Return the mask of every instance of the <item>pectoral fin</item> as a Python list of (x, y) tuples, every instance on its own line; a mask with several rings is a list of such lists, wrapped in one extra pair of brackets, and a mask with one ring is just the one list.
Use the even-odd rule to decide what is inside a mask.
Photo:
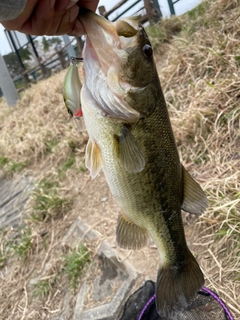
[(118, 243), (120, 247), (127, 249), (139, 249), (148, 244), (148, 235), (146, 230), (139, 227), (130, 221), (125, 215), (121, 214), (120, 214), (118, 218), (118, 222), (116, 234), (117, 243)]
[(184, 198), (182, 206), (182, 210), (186, 211), (193, 214), (200, 215), (206, 210), (208, 204), (207, 203), (207, 199), (205, 194), (198, 183), (194, 180), (183, 166), (182, 165), (183, 175), (184, 196)]
[(85, 158), (85, 164), (88, 169), (89, 169), (91, 177), (94, 179), (100, 171), (102, 168), (102, 160), (101, 151), (96, 142), (90, 138), (89, 139), (86, 147)]
[(145, 165), (145, 161), (143, 153), (136, 139), (135, 138), (126, 126), (123, 126), (119, 137), (118, 138), (118, 150), (119, 160), (123, 167), (130, 173), (134, 173), (142, 171)]

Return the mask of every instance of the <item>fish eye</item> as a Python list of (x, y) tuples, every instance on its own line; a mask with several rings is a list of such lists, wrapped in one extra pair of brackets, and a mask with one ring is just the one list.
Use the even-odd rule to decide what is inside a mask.
[(142, 49), (143, 55), (148, 58), (151, 58), (153, 54), (153, 51), (150, 45), (149, 44), (145, 44)]

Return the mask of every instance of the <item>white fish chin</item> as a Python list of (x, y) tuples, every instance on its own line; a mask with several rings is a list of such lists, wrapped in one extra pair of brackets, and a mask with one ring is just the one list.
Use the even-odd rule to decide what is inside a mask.
[(116, 64), (113, 65), (111, 61), (111, 57), (108, 56), (108, 62), (107, 66), (102, 60), (100, 62), (99, 56), (96, 52), (90, 40), (87, 40), (85, 46), (83, 54), (84, 61), (85, 79), (85, 84), (92, 96), (96, 102), (99, 108), (99, 112), (104, 115), (108, 116), (127, 123), (137, 122), (140, 116), (139, 112), (130, 107), (125, 100), (128, 90), (137, 90), (140, 88), (134, 88), (127, 84), (120, 83), (118, 77), (118, 72)]

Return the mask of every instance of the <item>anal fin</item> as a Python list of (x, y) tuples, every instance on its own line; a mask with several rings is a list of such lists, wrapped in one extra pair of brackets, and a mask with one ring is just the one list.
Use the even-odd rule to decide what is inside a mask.
[(128, 219), (126, 216), (121, 213), (118, 218), (118, 223), (116, 233), (117, 244), (118, 243), (120, 247), (127, 249), (139, 249), (147, 245), (148, 241), (148, 234), (146, 230), (139, 227)]
[(143, 153), (137, 141), (130, 131), (126, 126), (123, 126), (120, 135), (118, 139), (118, 150), (119, 160), (123, 167), (130, 173), (134, 173), (139, 172), (143, 170), (145, 165), (145, 161)]
[(186, 169), (182, 166), (183, 178), (184, 197), (182, 206), (182, 210), (186, 211), (193, 214), (200, 215), (206, 210), (208, 204), (207, 202), (207, 198), (204, 192), (200, 186), (191, 176)]
[(90, 138), (89, 139), (86, 147), (85, 158), (85, 164), (88, 169), (89, 169), (91, 177), (94, 179), (100, 171), (102, 168), (102, 160), (101, 151), (96, 142)]

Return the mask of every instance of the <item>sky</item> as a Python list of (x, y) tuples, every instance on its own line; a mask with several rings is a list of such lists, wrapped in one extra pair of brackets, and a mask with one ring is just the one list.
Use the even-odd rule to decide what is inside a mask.
[[(176, 14), (176, 15), (180, 15), (193, 8), (198, 5), (201, 1), (202, 0), (179, 0), (174, 6)], [(12, 51), (8, 43), (8, 41), (5, 35), (3, 26), (0, 23), (0, 55), (4, 55), (8, 53)], [(170, 15), (170, 13), (167, 0), (158, 0), (163, 16), (166, 17)], [(99, 6), (104, 5), (107, 11), (109, 10), (121, 0), (100, 0), (99, 5)], [(129, 0), (127, 6), (134, 1), (130, 0)], [(139, 5), (139, 7), (143, 6), (143, 0)], [(130, 10), (126, 15), (131, 15), (131, 14)], [(132, 15), (134, 12), (133, 10)], [(115, 12), (113, 15), (116, 14)]]

